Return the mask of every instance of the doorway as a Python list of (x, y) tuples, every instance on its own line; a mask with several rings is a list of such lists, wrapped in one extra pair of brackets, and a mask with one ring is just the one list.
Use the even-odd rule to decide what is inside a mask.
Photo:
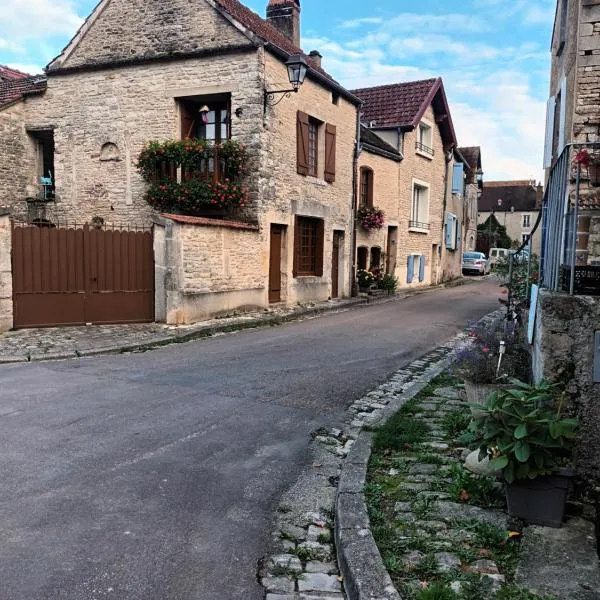
[(333, 231), (333, 238), (332, 261), (331, 275), (332, 279), (332, 285), (331, 298), (334, 299), (339, 297), (339, 286), (340, 264), (340, 249), (343, 248), (343, 241), (344, 233), (341, 231)]
[(386, 273), (394, 276), (396, 270), (397, 252), (397, 245), (398, 227), (394, 226), (389, 226), (388, 231), (386, 255)]
[(269, 303), (277, 303), (281, 302), (282, 278), (282, 250), (285, 226), (276, 224), (271, 224), (270, 237), (269, 281)]

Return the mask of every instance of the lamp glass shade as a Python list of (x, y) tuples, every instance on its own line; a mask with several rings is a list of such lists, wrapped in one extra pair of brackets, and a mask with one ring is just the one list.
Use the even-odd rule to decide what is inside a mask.
[(293, 55), (288, 60), (286, 64), (288, 71), (289, 80), (294, 89), (298, 90), (303, 83), (306, 75), (308, 66), (304, 58), (299, 55)]

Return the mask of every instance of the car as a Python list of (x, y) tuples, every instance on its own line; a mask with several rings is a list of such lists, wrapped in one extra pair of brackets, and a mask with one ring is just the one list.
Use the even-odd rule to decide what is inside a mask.
[(493, 267), (501, 260), (508, 260), (510, 250), (505, 248), (491, 248), (489, 254), (491, 267)]
[(491, 268), (490, 262), (487, 258), (484, 253), (478, 252), (464, 252), (462, 260), (462, 269), (463, 273), (473, 272), (482, 275), (490, 274)]

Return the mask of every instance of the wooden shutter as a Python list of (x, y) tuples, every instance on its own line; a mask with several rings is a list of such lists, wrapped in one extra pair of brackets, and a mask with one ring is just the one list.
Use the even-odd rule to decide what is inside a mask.
[(336, 126), (327, 123), (325, 129), (325, 168), (324, 177), (327, 182), (331, 183), (335, 182), (336, 168)]
[(545, 141), (544, 156), (544, 168), (550, 168), (552, 164), (554, 127), (555, 111), (556, 98), (553, 96), (548, 99), (547, 106)]
[(464, 182), (464, 165), (461, 163), (456, 163), (453, 167), (452, 193), (459, 194), (462, 196), (463, 192)]
[(367, 180), (368, 184), (367, 191), (367, 198), (366, 205), (372, 208), (374, 204), (374, 171), (370, 170), (364, 172), (368, 179)]
[(453, 228), (453, 224), (454, 216), (450, 214), (446, 214), (445, 233), (445, 244), (447, 249), (453, 249), (453, 239), (454, 235)]
[(414, 257), (413, 255), (409, 255), (407, 261), (407, 283), (411, 283), (413, 282), (414, 274)]
[(308, 175), (309, 167), (309, 116), (305, 113), (298, 111), (297, 116), (297, 172), (302, 175)]
[(293, 276), (295, 279), (298, 275), (298, 270), (302, 236), (301, 235), (301, 224), (300, 217), (296, 216), (294, 224), (294, 241), (293, 264)]
[(419, 282), (423, 282), (425, 278), (425, 256), (421, 255), (420, 259), (419, 272)]
[(181, 128), (181, 139), (186, 139), (194, 137), (194, 130), (196, 125), (195, 120), (194, 109), (194, 105), (182, 101), (180, 104)]
[(316, 267), (315, 274), (318, 278), (323, 276), (324, 257), (324, 220), (320, 219), (316, 223), (317, 232), (315, 253), (316, 255)]

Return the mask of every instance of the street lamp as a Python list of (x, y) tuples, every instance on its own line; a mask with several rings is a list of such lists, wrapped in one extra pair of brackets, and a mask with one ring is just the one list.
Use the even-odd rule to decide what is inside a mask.
[[(284, 98), (290, 97), (292, 93), (297, 93), (304, 82), (308, 69), (308, 65), (305, 59), (302, 55), (291, 55), (286, 63), (288, 73), (288, 77), (292, 89), (265, 91), (265, 105), (275, 106), (281, 102)], [(281, 95), (281, 98), (275, 101), (276, 95)]]

